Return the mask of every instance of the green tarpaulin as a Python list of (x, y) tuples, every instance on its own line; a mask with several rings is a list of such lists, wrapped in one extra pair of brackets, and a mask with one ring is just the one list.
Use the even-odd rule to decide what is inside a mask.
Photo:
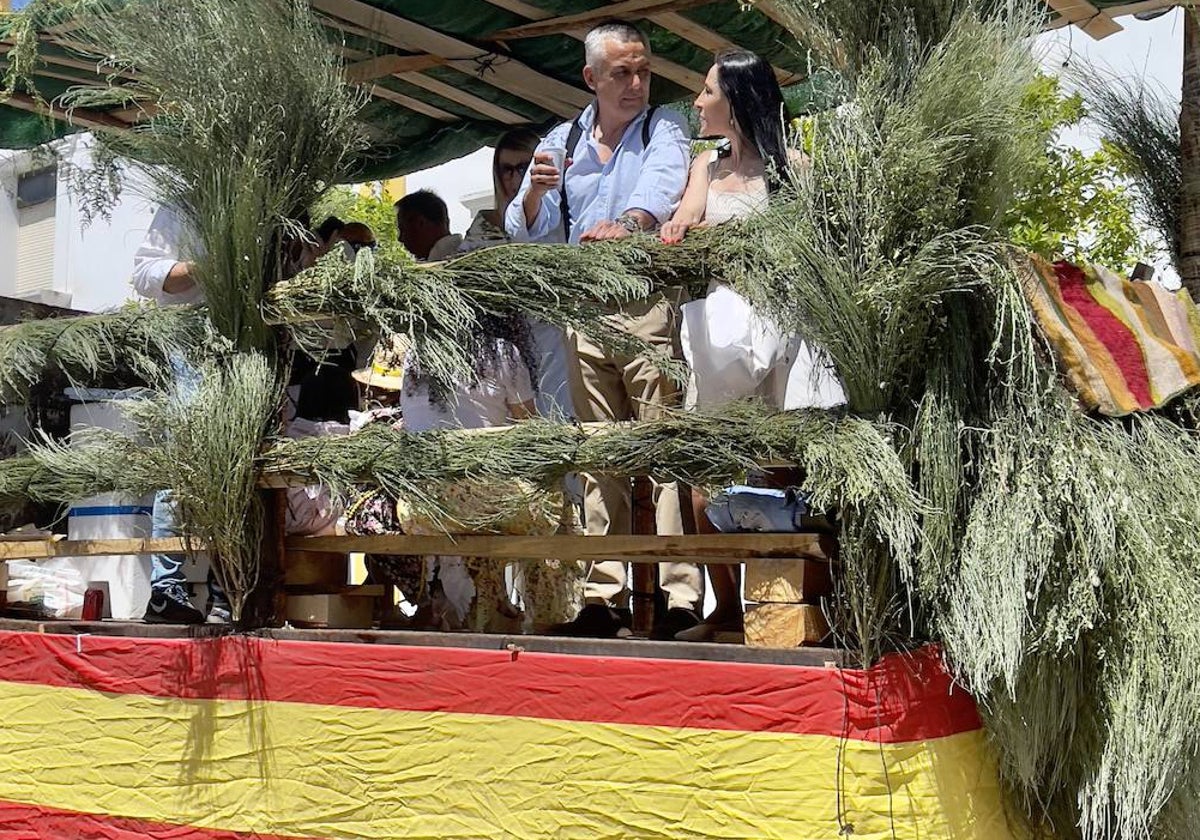
[[(777, 21), (779, 16), (765, 0), (756, 5), (736, 0), (648, 0), (602, 4), (589, 0), (379, 0), (311, 0), (352, 75), (356, 67), (373, 93), (364, 113), (372, 145), (359, 174), (363, 179), (398, 175), (461, 156), (493, 141), (508, 126), (526, 124), (540, 131), (576, 112), (589, 95), (582, 81), (583, 49), (577, 35), (593, 21), (561, 22), (560, 17), (609, 9), (637, 22), (649, 33), (658, 66), (652, 89), (654, 102), (691, 101), (717, 47), (732, 43), (767, 56), (788, 88), (793, 108), (803, 109), (811, 89), (805, 52)], [(71, 50), (69, 20), (47, 23), (37, 78), (38, 92), (49, 102), (71, 85), (98, 83), (93, 62)], [(29, 148), (79, 128), (29, 111), (32, 103), (24, 102), (25, 109), (0, 105), (0, 148)], [(5, 68), (19, 13), (0, 19), (0, 72)], [(365, 63), (384, 56), (428, 57), (428, 64), (394, 68)], [(542, 33), (510, 30), (532, 24), (545, 28)], [(1128, 7), (1122, 2), (1095, 2), (1096, 7)]]

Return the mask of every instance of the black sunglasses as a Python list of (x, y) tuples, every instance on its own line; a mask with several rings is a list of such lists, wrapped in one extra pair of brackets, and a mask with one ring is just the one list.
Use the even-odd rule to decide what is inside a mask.
[(507, 164), (502, 163), (497, 166), (499, 177), (506, 177), (512, 175), (523, 175), (529, 166), (530, 160), (520, 164)]

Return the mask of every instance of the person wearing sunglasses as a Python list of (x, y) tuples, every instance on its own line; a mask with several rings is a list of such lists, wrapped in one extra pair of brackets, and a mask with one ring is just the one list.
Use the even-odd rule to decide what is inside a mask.
[(505, 132), (496, 142), (492, 165), (494, 200), (492, 208), (479, 211), (467, 231), (459, 251), (464, 252), (508, 242), (510, 238), (504, 230), (504, 216), (508, 206), (515, 197), (541, 138), (528, 128), (517, 128)]

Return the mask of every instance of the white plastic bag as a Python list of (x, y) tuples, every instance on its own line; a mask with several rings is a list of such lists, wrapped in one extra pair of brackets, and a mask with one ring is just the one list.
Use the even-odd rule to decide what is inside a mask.
[(8, 562), (8, 585), (7, 596), (9, 603), (27, 604), (40, 609), (47, 617), (62, 618), (81, 618), (87, 582), (67, 558), (52, 558), (43, 561), (13, 560)]

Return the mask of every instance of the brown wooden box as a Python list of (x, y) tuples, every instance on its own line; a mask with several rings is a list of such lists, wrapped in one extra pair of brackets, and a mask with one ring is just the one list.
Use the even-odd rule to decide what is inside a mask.
[(750, 647), (771, 648), (792, 648), (820, 643), (830, 630), (820, 605), (800, 604), (766, 604), (747, 605), (745, 613), (745, 644)]
[(380, 586), (348, 587), (344, 592), (333, 594), (288, 594), (286, 611), (288, 621), (297, 627), (363, 629), (372, 627), (374, 602), (380, 593)]
[(286, 556), (286, 565), (284, 571), (285, 584), (289, 586), (300, 586), (309, 587), (320, 586), (329, 589), (339, 589), (347, 584), (349, 560), (346, 553), (289, 551)]
[(819, 598), (827, 596), (833, 591), (829, 563), (807, 558), (788, 559), (758, 559), (747, 563), (745, 573), (745, 599), (752, 602), (789, 603), (816, 602)]

